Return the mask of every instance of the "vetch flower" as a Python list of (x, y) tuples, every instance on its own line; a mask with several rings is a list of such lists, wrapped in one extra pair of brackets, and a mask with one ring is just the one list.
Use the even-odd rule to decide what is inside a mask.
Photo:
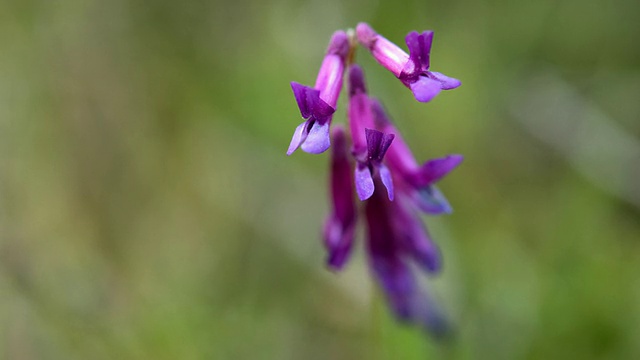
[(396, 134), (394, 145), (387, 153), (387, 163), (392, 172), (396, 175), (396, 182), (402, 181), (404, 185), (402, 189), (409, 195), (420, 209), (426, 213), (433, 215), (451, 213), (452, 209), (445, 197), (434, 184), (458, 166), (463, 160), (463, 155), (453, 154), (440, 158), (430, 160), (421, 165), (417, 163), (411, 151), (387, 115), (383, 107), (379, 101), (372, 99), (371, 104), (376, 126), (382, 131)]
[[(324, 222), (323, 239), (327, 254), (327, 267), (336, 270), (342, 269), (349, 259), (353, 248), (359, 208), (364, 212), (367, 256), (374, 278), (380, 285), (392, 310), (399, 320), (422, 326), (434, 335), (445, 335), (449, 330), (447, 321), (435, 302), (419, 284), (419, 274), (434, 275), (442, 269), (442, 256), (421, 219), (421, 211), (433, 215), (451, 212), (451, 206), (434, 184), (460, 164), (462, 156), (453, 154), (419, 164), (378, 101), (368, 96), (362, 69), (352, 61), (355, 34), (336, 31), (332, 38), (314, 87), (309, 87), (292, 82), (292, 88), (304, 121), (296, 130), (287, 152), (288, 156), (300, 147), (307, 152), (316, 154), (326, 151), (333, 142), (330, 160), (330, 213)], [(433, 32), (409, 33), (406, 38), (409, 55), (392, 43), (374, 32), (367, 24), (360, 23), (356, 31), (359, 42), (368, 48), (376, 60), (396, 75), (414, 94), (419, 101), (430, 101), (440, 90), (459, 87), (460, 81), (429, 71), (429, 56)], [(329, 129), (342, 86), (344, 71), (348, 63), (349, 95), (347, 113), (349, 132), (339, 125)], [(362, 202), (360, 208), (356, 203), (356, 195)]]
[(420, 287), (410, 263), (411, 259), (418, 260), (418, 264), (431, 273), (440, 270), (440, 255), (438, 250), (431, 241), (422, 223), (412, 210), (410, 202), (390, 201), (379, 192), (374, 192), (373, 196), (365, 203), (365, 210), (367, 225), (367, 247), (371, 268), (376, 278), (380, 284), (396, 317), (402, 321), (421, 325), (435, 335), (442, 335), (448, 331), (448, 323), (436, 305)]
[(349, 156), (345, 131), (341, 126), (337, 126), (332, 130), (333, 144), (331, 155), (331, 165), (330, 178), (332, 211), (325, 223), (323, 235), (328, 254), (327, 265), (334, 269), (341, 269), (349, 257), (353, 243), (356, 220), (356, 207), (354, 201), (354, 195), (352, 173), (352, 163)]
[(350, 48), (349, 39), (344, 31), (336, 31), (332, 37), (316, 80), (315, 86), (312, 88), (295, 82), (291, 82), (292, 89), (302, 116), (306, 120), (296, 128), (286, 155), (290, 155), (300, 146), (303, 151), (314, 154), (318, 154), (327, 150), (330, 145), (330, 139), (329, 130), (332, 118), (342, 86), (345, 64)]
[(352, 152), (357, 162), (355, 173), (356, 190), (359, 198), (364, 201), (372, 195), (375, 189), (373, 178), (379, 176), (386, 189), (390, 200), (394, 197), (392, 178), (388, 168), (384, 165), (382, 161), (393, 140), (395, 135), (381, 132), (375, 129), (371, 103), (366, 91), (363, 71), (357, 64), (349, 67), (349, 99), (348, 116), (353, 142)]
[(453, 89), (461, 85), (460, 81), (437, 72), (429, 71), (430, 65), (430, 53), (433, 37), (433, 31), (426, 31), (420, 34), (414, 31), (409, 33), (405, 39), (409, 50), (409, 54), (390, 41), (378, 34), (367, 23), (359, 23), (356, 29), (358, 39), (361, 44), (369, 49), (375, 60), (394, 74), (406, 86), (411, 89), (416, 99), (421, 102), (427, 102), (434, 98), (441, 90)]

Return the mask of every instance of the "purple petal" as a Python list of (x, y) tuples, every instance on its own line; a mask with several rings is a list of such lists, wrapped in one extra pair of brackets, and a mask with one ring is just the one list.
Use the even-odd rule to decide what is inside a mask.
[(431, 160), (422, 165), (413, 179), (414, 184), (419, 187), (423, 187), (435, 183), (454, 169), (463, 161), (463, 155), (453, 154), (445, 157)]
[(361, 164), (357, 164), (355, 171), (355, 181), (356, 191), (360, 200), (363, 201), (369, 198), (373, 195), (375, 187), (374, 186), (374, 182), (369, 169), (367, 165)]
[(305, 130), (307, 122), (304, 122), (298, 126), (294, 132), (293, 136), (288, 149), (287, 151), (287, 155), (291, 155), (305, 140), (307, 137), (307, 133)]
[(302, 116), (305, 119), (313, 118), (317, 121), (323, 122), (335, 112), (335, 109), (320, 98), (320, 91), (307, 86), (305, 86), (295, 82), (291, 82), (291, 86)]
[(454, 89), (460, 86), (461, 85), (461, 81), (457, 79), (449, 77), (443, 74), (436, 72), (428, 72), (427, 75), (431, 78), (441, 83), (441, 89), (443, 90), (447, 90)]
[(315, 154), (319, 154), (327, 150), (330, 146), (330, 138), (329, 134), (330, 122), (327, 122), (323, 124), (319, 122), (315, 122), (310, 129), (306, 139), (304, 141), (301, 146), (302, 150), (308, 153)]
[(367, 128), (365, 131), (368, 151), (368, 155), (369, 159), (380, 162), (383, 158), (388, 149), (392, 142), (395, 136), (394, 134), (385, 134), (379, 131)]
[(331, 269), (338, 270), (342, 269), (349, 258), (351, 253), (354, 237), (355, 222), (345, 224), (336, 217), (332, 217), (328, 218), (324, 228), (324, 241), (328, 251), (327, 264)]
[(391, 172), (389, 170), (384, 164), (380, 164), (378, 168), (381, 180), (383, 184), (387, 190), (388, 197), (390, 201), (394, 201), (394, 189)]
[(356, 220), (356, 208), (354, 202), (354, 197), (353, 182), (351, 172), (351, 163), (348, 154), (346, 137), (344, 129), (338, 125), (332, 129), (333, 143), (331, 154), (331, 196), (333, 212), (325, 223), (324, 232), (325, 245), (329, 253), (327, 262), (330, 267), (337, 270), (341, 268), (348, 259), (352, 245)]
[(428, 70), (430, 65), (430, 53), (433, 37), (433, 31), (426, 31), (420, 34), (414, 31), (408, 34), (405, 39), (407, 46), (408, 46), (411, 60), (414, 64), (413, 73), (419, 73), (424, 72)]
[(417, 81), (410, 83), (409, 86), (415, 97), (419, 102), (428, 102), (436, 96), (441, 90), (441, 83), (438, 81), (425, 76), (420, 76)]
[(401, 261), (397, 254), (372, 254), (372, 266), (380, 284), (384, 291), (390, 305), (398, 319), (404, 321), (411, 321), (414, 317), (414, 303), (413, 299), (417, 293), (417, 285), (415, 279), (408, 266)]
[(437, 187), (432, 185), (420, 189), (414, 192), (413, 199), (418, 208), (427, 214), (433, 215), (448, 214), (452, 213), (452, 208), (447, 200)]

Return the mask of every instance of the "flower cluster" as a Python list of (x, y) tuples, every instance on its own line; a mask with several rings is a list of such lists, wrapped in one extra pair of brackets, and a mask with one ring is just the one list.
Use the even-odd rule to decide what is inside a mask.
[[(430, 70), (430, 51), (433, 35), (432, 31), (409, 33), (406, 38), (409, 54), (377, 33), (368, 24), (360, 23), (354, 32), (336, 31), (333, 36), (313, 88), (292, 81), (291, 85), (304, 122), (296, 128), (287, 153), (289, 155), (299, 148), (308, 153), (319, 154), (331, 147), (330, 176), (332, 210), (325, 222), (323, 236), (328, 255), (327, 263), (330, 268), (340, 271), (349, 259), (354, 242), (356, 225), (359, 214), (365, 218), (367, 252), (371, 269), (383, 290), (392, 309), (399, 319), (419, 324), (436, 333), (444, 331), (444, 320), (426, 293), (420, 289), (412, 268), (414, 264), (430, 275), (441, 270), (441, 254), (421, 221), (420, 212), (432, 215), (451, 213), (451, 206), (434, 184), (460, 164), (463, 158), (459, 155), (449, 155), (419, 164), (386, 113), (381, 103), (368, 95), (363, 72), (360, 66), (351, 62), (357, 42), (368, 49), (378, 63), (390, 71), (411, 91), (419, 102), (428, 102), (441, 91), (459, 87), (460, 81)], [(339, 124), (330, 130), (332, 118), (342, 88), (345, 71), (347, 73), (349, 98), (347, 112), (349, 132)], [(363, 203), (359, 212), (356, 196)]]

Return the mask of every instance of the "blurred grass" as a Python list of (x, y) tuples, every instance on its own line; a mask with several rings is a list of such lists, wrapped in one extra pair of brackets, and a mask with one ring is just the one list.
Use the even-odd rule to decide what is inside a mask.
[[(516, 119), (513, 109), (530, 97), (528, 80), (546, 71), (562, 79), (593, 108), (607, 115), (634, 140), (640, 137), (638, 94), (640, 49), (636, 45), (639, 29), (637, 1), (437, 2), (242, 1), (26, 1), (4, 1), (0, 17), (0, 358), (13, 359), (229, 359), (421, 359), (425, 358), (548, 359), (639, 358), (640, 336), (640, 210), (621, 195), (606, 191), (571, 165), (571, 155), (540, 140)], [(360, 50), (358, 57), (368, 75), (370, 91), (383, 100), (420, 160), (453, 152), (465, 154), (466, 162), (440, 185), (457, 211), (450, 217), (426, 219), (444, 250), (445, 273), (430, 284), (459, 327), (456, 339), (438, 344), (419, 331), (395, 324), (369, 278), (360, 243), (355, 260), (343, 274), (325, 271), (319, 232), (326, 209), (326, 156), (283, 155), (299, 116), (287, 82), (312, 83), (332, 31), (365, 20), (397, 44), (409, 30), (435, 29), (432, 69), (462, 79), (464, 85), (426, 105), (416, 103), (408, 91)], [(624, 175), (633, 188), (640, 170), (633, 168)], [(534, 107), (526, 113), (531, 120), (547, 113)], [(558, 115), (558, 128), (567, 127), (570, 116)], [(335, 121), (344, 121), (342, 102)]]

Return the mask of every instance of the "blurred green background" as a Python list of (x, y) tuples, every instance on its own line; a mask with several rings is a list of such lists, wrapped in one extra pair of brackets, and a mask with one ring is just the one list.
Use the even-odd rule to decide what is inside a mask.
[[(0, 2), (0, 359), (640, 359), (640, 88), (640, 4), (636, 0), (444, 1), (263, 1), (17, 0)], [(395, 323), (369, 275), (361, 241), (348, 268), (337, 275), (326, 270), (319, 231), (327, 210), (327, 156), (284, 155), (293, 130), (301, 121), (288, 82), (313, 83), (332, 31), (352, 27), (365, 20), (387, 38), (403, 46), (404, 35), (411, 30), (435, 29), (432, 69), (463, 80), (463, 86), (423, 105), (414, 101), (411, 93), (360, 49), (357, 56), (368, 77), (370, 92), (383, 100), (420, 161), (454, 152), (466, 155), (465, 163), (440, 184), (456, 211), (450, 216), (425, 219), (444, 253), (445, 272), (426, 283), (456, 324), (457, 337), (445, 342), (434, 341), (419, 330)], [(344, 98), (333, 121), (345, 122)]]

